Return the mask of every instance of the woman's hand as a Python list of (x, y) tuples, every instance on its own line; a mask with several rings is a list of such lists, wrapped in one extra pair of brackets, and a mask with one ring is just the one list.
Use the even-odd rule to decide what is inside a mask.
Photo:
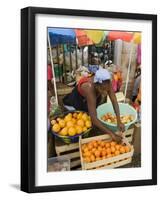
[(125, 125), (123, 123), (119, 122), (118, 125), (117, 125), (120, 132), (124, 132), (125, 130)]
[(122, 137), (121, 136), (114, 133), (110, 133), (110, 135), (112, 139), (113, 140), (117, 142), (117, 143), (121, 143), (122, 141)]

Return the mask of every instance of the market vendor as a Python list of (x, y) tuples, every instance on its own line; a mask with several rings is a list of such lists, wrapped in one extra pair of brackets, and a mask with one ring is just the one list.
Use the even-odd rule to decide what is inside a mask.
[(66, 95), (63, 100), (64, 106), (68, 109), (72, 110), (70, 109), (80, 110), (88, 112), (91, 117), (92, 123), (103, 132), (109, 134), (112, 138), (113, 139), (117, 141), (121, 141), (121, 135), (117, 135), (110, 130), (102, 124), (100, 120), (97, 118), (97, 114), (96, 109), (100, 102), (102, 96), (107, 96), (108, 94), (110, 98), (113, 105), (114, 110), (116, 114), (118, 127), (120, 131), (124, 131), (124, 124), (121, 123), (120, 117), (120, 113), (119, 108), (115, 94), (113, 91), (110, 80), (111, 76), (108, 70), (104, 69), (100, 68), (102, 69), (97, 70), (94, 76), (90, 77), (84, 77), (80, 79), (78, 83), (70, 94)]

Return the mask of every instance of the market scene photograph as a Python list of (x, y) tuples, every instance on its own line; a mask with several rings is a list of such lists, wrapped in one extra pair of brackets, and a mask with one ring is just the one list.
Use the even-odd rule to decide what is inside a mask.
[(105, 170), (121, 168), (134, 168), (141, 167), (141, 32), (110, 30), (76, 29), (74, 28), (59, 28), (49, 27), (47, 30), (47, 62), (46, 66), (47, 74), (47, 115), (48, 119), (47, 124), (47, 172), (83, 170)]

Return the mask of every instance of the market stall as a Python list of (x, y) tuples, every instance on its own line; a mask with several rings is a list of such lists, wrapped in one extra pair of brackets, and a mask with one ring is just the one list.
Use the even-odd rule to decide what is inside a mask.
[[(141, 40), (140, 34), (136, 33), (132, 33), (112, 31), (85, 30), (79, 29), (54, 29), (50, 28), (48, 32), (48, 45), (50, 61), (51, 62), (54, 82), (55, 96), (55, 106), (61, 107), (59, 111), (49, 115), (49, 130), (50, 136), (54, 138), (54, 143), (52, 140), (52, 144), (54, 149), (54, 156), (57, 160), (49, 158), (49, 167), (48, 171), (80, 170), (102, 169), (115, 168), (125, 166), (134, 167), (134, 162), (133, 155), (135, 158), (135, 145), (132, 144), (134, 140), (134, 134), (138, 129), (138, 114), (136, 109), (132, 107), (132, 102), (126, 103), (125, 102), (129, 80), (129, 74), (131, 70), (131, 64), (133, 45), (135, 43), (139, 44)], [(62, 107), (58, 97), (65, 94), (65, 91), (60, 94), (59, 88), (58, 86), (61, 81), (63, 90), (68, 85), (69, 88), (73, 89), (67, 82), (67, 75), (68, 69), (74, 80), (76, 77), (76, 72), (83, 68), (88, 71), (82, 75), (88, 74), (89, 64), (89, 47), (96, 46), (96, 45), (100, 46), (115, 40), (120, 40), (130, 42), (131, 46), (129, 54), (129, 58), (126, 78), (125, 83), (125, 88), (123, 92), (124, 96), (122, 100), (125, 103), (119, 103), (120, 115), (122, 122), (125, 126), (125, 131), (123, 134), (123, 139), (121, 144), (114, 141), (109, 136), (102, 133), (95, 127), (93, 125), (88, 112), (78, 110), (72, 111), (67, 111)], [(111, 103), (106, 103), (105, 103), (97, 107), (97, 118), (108, 128), (117, 134), (118, 130), (116, 117)], [(58, 73), (59, 77), (56, 77), (56, 68), (61, 66), (62, 70), (62, 74)], [(66, 55), (69, 53), (70, 66), (66, 67)], [(55, 63), (53, 56), (52, 48), (56, 48), (56, 55), (57, 59)], [(62, 162), (62, 167), (56, 167), (52, 170), (51, 164), (56, 162), (59, 166)], [(84, 51), (85, 47), (88, 55), (84, 59)], [(105, 63), (99, 65), (102, 68), (106, 68)], [(59, 59), (62, 53), (62, 66)], [(78, 57), (81, 58), (81, 64), (78, 60)], [(74, 63), (72, 57), (74, 52)], [(141, 155), (138, 150), (138, 155)], [(54, 157), (51, 155), (47, 157)], [(135, 137), (135, 143), (137, 143)], [(59, 168), (61, 170), (55, 170)], [(104, 54), (103, 50), (101, 53)], [(118, 82), (118, 77), (116, 79)]]

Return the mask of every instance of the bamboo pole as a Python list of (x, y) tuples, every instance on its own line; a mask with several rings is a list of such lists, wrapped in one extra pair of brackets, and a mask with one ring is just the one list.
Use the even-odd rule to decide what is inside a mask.
[(63, 45), (63, 63), (64, 67), (63, 65), (63, 71), (65, 83), (66, 83), (67, 79), (66, 74), (66, 63), (65, 56), (64, 43)]
[(78, 67), (78, 62), (77, 57), (78, 59), (77, 52), (77, 45), (75, 45), (75, 52), (76, 64), (76, 70)]
[(54, 70), (54, 66), (52, 56), (51, 46), (50, 41), (49, 32), (48, 35), (48, 39), (49, 47), (50, 57), (52, 69), (53, 76), (54, 88), (56, 100), (57, 106), (58, 104), (58, 98), (56, 84), (55, 74)]
[(84, 66), (84, 47), (82, 47), (82, 66)]
[(131, 45), (129, 59), (128, 67), (126, 79), (125, 91), (125, 95), (124, 104), (126, 100), (127, 90), (129, 80), (129, 76), (131, 68), (131, 63), (132, 59), (133, 45), (134, 47), (133, 42), (132, 40)]
[(70, 57), (70, 72), (72, 72), (72, 59), (71, 50), (71, 46), (69, 44)]

